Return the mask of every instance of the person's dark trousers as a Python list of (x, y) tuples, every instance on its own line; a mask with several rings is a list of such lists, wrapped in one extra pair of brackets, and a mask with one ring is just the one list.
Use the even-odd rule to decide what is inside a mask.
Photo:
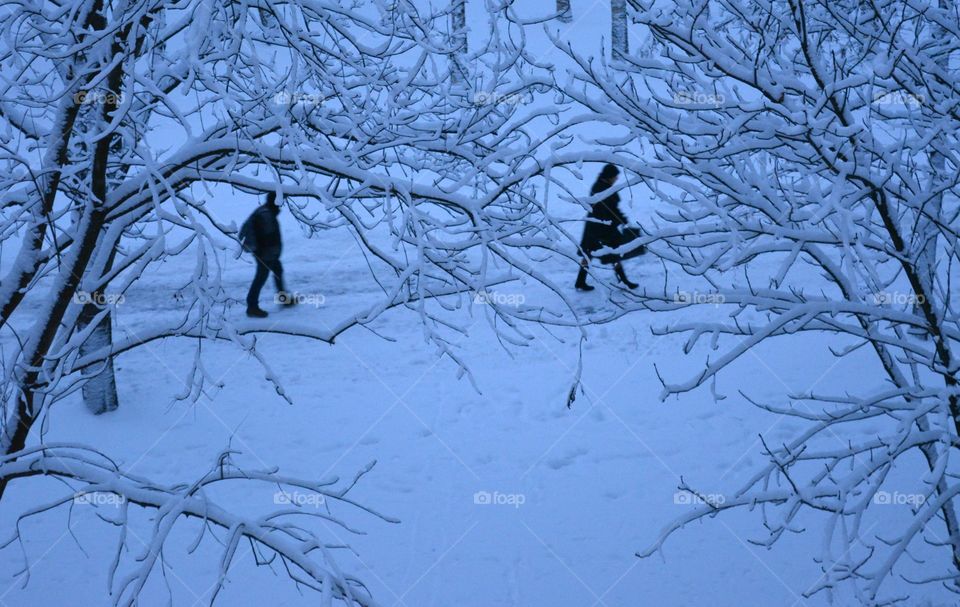
[(259, 256), (255, 256), (256, 262), (256, 272), (247, 296), (247, 305), (248, 309), (255, 309), (259, 308), (259, 299), (261, 291), (270, 273), (273, 273), (278, 293), (285, 293), (283, 281), (283, 269), (279, 257), (269, 257), (263, 258)]

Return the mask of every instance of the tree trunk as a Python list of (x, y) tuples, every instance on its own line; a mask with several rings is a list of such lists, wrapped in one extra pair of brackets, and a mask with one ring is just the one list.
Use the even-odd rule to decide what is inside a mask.
[[(111, 133), (96, 142), (91, 172), (91, 192), (105, 207), (108, 187), (119, 185), (129, 169), (129, 165), (122, 163), (110, 170), (109, 159), (111, 155), (120, 158), (124, 157), (122, 139)], [(115, 410), (119, 405), (113, 360), (112, 356), (106, 358), (104, 364), (91, 367), (82, 372), (85, 379), (82, 389), (83, 402), (92, 413), (99, 414)], [(107, 128), (119, 106), (122, 92), (123, 65), (121, 62), (111, 70), (107, 79), (107, 94), (104, 98), (100, 119), (100, 128)], [(112, 314), (108, 310), (79, 348), (80, 357), (112, 348)], [(98, 289), (92, 294), (93, 302), (87, 303), (78, 320), (77, 328), (81, 331), (94, 321), (104, 299), (103, 291)], [(103, 268), (95, 268), (97, 277), (108, 274), (112, 267), (119, 242), (106, 239), (105, 232), (101, 237), (101, 244), (112, 248)], [(152, 19), (151, 15), (143, 15), (140, 22), (145, 32)], [(135, 44), (134, 54), (139, 55), (144, 39), (141, 33)], [(122, 52), (122, 45), (116, 40), (111, 48), (115, 55)], [(268, 12), (267, 18), (274, 18)]]
[[(927, 214), (919, 218), (918, 225), (918, 233), (921, 239), (921, 244), (917, 259), (917, 267), (926, 292), (931, 296), (935, 295), (934, 286), (939, 230), (938, 226), (930, 218), (937, 218), (941, 217), (943, 203), (943, 193), (935, 196), (926, 206), (925, 210)], [(945, 173), (945, 157), (934, 149), (930, 156), (931, 184), (938, 184)], [(935, 58), (936, 64), (946, 73), (949, 69), (949, 58), (945, 53)], [(933, 30), (932, 38), (936, 40), (943, 39), (950, 34), (941, 26), (937, 25)], [(914, 336), (923, 339), (929, 339), (929, 333), (920, 328), (914, 328), (910, 331)], [(915, 315), (922, 316), (921, 302), (914, 302), (913, 309)], [(944, 137), (942, 133), (937, 138), (940, 145), (945, 145)], [(940, 0), (939, 5), (940, 10), (947, 10), (944, 0)], [(908, 103), (914, 100), (908, 99)]]
[[(118, 409), (118, 398), (112, 357), (108, 357), (103, 364), (86, 369), (83, 374), (86, 381), (82, 387), (83, 399), (88, 409), (96, 415)], [(90, 175), (91, 190), (96, 208), (105, 208), (109, 180), (109, 160), (115, 137), (115, 132), (109, 132), (95, 142)], [(124, 66), (122, 62), (111, 68), (106, 80), (105, 92), (99, 114), (93, 123), (100, 130), (108, 129), (114, 115), (120, 104)], [(103, 349), (112, 347), (112, 336), (111, 315), (108, 310), (79, 348), (80, 355), (91, 354)], [(95, 318), (105, 301), (104, 293), (98, 288), (89, 295), (92, 300), (87, 302), (78, 320), (77, 330), (83, 331)], [(113, 247), (104, 268), (95, 272), (96, 279), (110, 271), (115, 256), (117, 243), (107, 241), (102, 233), (99, 242), (104, 245)], [(115, 57), (123, 52), (123, 45), (120, 39), (115, 38), (111, 46), (111, 51)], [(123, 33), (124, 39), (129, 29)], [(115, 183), (118, 175), (113, 175)], [(106, 26), (105, 20), (101, 25)]]
[(450, 16), (450, 29), (451, 41), (454, 48), (451, 58), (450, 70), (452, 82), (456, 84), (463, 84), (467, 82), (466, 55), (468, 51), (468, 45), (466, 27), (466, 0), (452, 0), (452, 6)]
[(611, 16), (612, 20), (611, 33), (611, 59), (613, 63), (623, 62), (628, 55), (629, 45), (628, 41), (627, 14), (626, 0), (611, 0)]
[[(85, 405), (94, 415), (116, 410), (119, 404), (114, 369), (113, 358), (108, 356), (102, 364), (92, 366), (83, 370), (84, 383), (82, 387), (82, 394)], [(78, 354), (82, 357), (98, 353), (112, 348), (112, 313), (108, 309), (105, 315), (100, 319), (85, 341), (80, 344)], [(82, 331), (92, 323), (107, 302), (106, 297), (101, 289), (97, 289), (91, 296), (92, 302), (87, 302), (77, 320), (77, 330)], [(110, 253), (103, 266), (97, 265), (90, 269), (94, 275), (103, 276), (109, 272), (113, 265), (119, 243), (116, 239), (109, 238), (109, 233), (105, 230), (99, 239), (100, 245), (111, 247)]]
[(556, 10), (559, 15), (559, 20), (565, 23), (570, 23), (572, 20), (572, 11), (570, 3), (570, 0), (557, 0), (556, 5)]
[[(85, 382), (82, 387), (83, 400), (88, 409), (95, 414), (100, 414), (118, 409), (118, 400), (114, 370), (113, 357), (108, 357), (103, 365), (94, 365), (83, 372)], [(79, 347), (79, 356), (83, 357), (112, 347), (112, 336), (111, 315), (109, 311), (99, 322), (88, 337)], [(87, 307), (94, 307), (92, 303)]]

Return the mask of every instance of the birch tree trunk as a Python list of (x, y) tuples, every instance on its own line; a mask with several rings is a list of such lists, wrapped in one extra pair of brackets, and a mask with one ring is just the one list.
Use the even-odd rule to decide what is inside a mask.
[(450, 25), (451, 41), (454, 47), (450, 63), (451, 79), (454, 84), (462, 84), (467, 81), (466, 56), (468, 49), (468, 44), (466, 28), (466, 0), (452, 0), (452, 6), (450, 16)]
[[(108, 357), (104, 364), (96, 366), (84, 371), (83, 375), (87, 378), (82, 387), (83, 402), (94, 415), (116, 410), (119, 404), (114, 370), (113, 357)], [(112, 347), (112, 336), (111, 315), (109, 311), (97, 324), (87, 339), (79, 348), (80, 356), (91, 355), (99, 351), (108, 349)]]
[(627, 19), (626, 0), (611, 0), (611, 58), (612, 62), (620, 62), (624, 61), (628, 54), (629, 49), (627, 23)]
[[(78, 348), (80, 356), (93, 356), (112, 349), (113, 343), (111, 309), (104, 310), (104, 306), (113, 304), (112, 298), (108, 296), (101, 289), (97, 289), (86, 297), (92, 301), (87, 302), (79, 316), (77, 324), (78, 330), (82, 331), (92, 323), (96, 324), (89, 336)], [(107, 357), (103, 363), (83, 369), (82, 373), (86, 380), (82, 387), (82, 395), (85, 406), (96, 415), (118, 409), (119, 403), (115, 375), (113, 357)], [(103, 276), (109, 272), (114, 263), (118, 242), (109, 238), (105, 230), (100, 239), (101, 246), (109, 246), (111, 250), (102, 268), (98, 264), (91, 268), (90, 275)]]
[[(115, 135), (111, 122), (121, 100), (124, 62), (120, 62), (109, 71), (106, 81), (106, 94), (102, 96), (100, 112), (94, 123), (100, 129), (109, 131), (106, 135), (98, 139), (94, 147), (90, 178), (91, 190), (97, 206), (105, 206), (109, 179), (108, 166)], [(99, 414), (117, 409), (119, 403), (116, 388), (113, 358), (109, 356), (102, 365), (94, 366), (84, 371), (84, 376), (88, 378), (82, 388), (84, 403), (91, 412)], [(79, 348), (81, 356), (112, 347), (112, 317), (108, 309), (106, 314), (102, 315), (88, 338)], [(104, 293), (98, 288), (88, 295), (93, 301), (87, 303), (78, 323), (78, 328), (81, 332), (95, 319), (102, 306), (107, 303)], [(101, 241), (113, 247), (103, 273), (109, 272), (115, 253), (115, 244), (101, 237)], [(121, 41), (115, 38), (111, 50), (115, 57), (124, 51)], [(105, 27), (105, 22), (99, 25)]]

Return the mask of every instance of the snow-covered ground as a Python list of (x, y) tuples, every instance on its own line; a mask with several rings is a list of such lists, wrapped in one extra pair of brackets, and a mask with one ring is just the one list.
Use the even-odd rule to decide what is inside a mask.
[[(708, 493), (732, 492), (763, 460), (759, 438), (782, 441), (796, 432), (796, 423), (758, 410), (737, 393), (773, 400), (807, 388), (839, 386), (858, 370), (850, 359), (837, 366), (823, 345), (802, 337), (747, 357), (723, 376), (716, 389), (728, 397), (716, 404), (707, 388), (661, 403), (654, 363), (665, 377), (679, 379), (695, 374), (704, 352), (683, 356), (680, 337), (653, 337), (649, 326), (665, 322), (651, 313), (637, 313), (612, 323), (589, 328), (583, 349), (585, 394), (569, 410), (564, 406), (576, 365), (578, 334), (575, 330), (543, 332), (530, 348), (504, 349), (483, 317), (483, 303), (476, 303), (472, 328), (460, 344), (481, 393), (424, 344), (419, 317), (406, 310), (391, 311), (371, 327), (394, 342), (357, 327), (332, 345), (278, 336), (261, 337), (259, 345), (294, 404), (287, 404), (271, 387), (257, 361), (230, 345), (206, 345), (205, 358), (211, 377), (223, 379), (221, 388), (210, 385), (196, 404), (175, 401), (192, 362), (192, 343), (163, 341), (120, 357), (117, 370), (123, 406), (117, 412), (94, 418), (77, 398), (59, 404), (50, 419), (46, 440), (95, 443), (133, 473), (171, 482), (197, 476), (228, 446), (242, 453), (238, 461), (251, 468), (278, 466), (287, 473), (318, 478), (334, 475), (349, 478), (373, 459), (378, 463), (356, 488), (355, 499), (401, 521), (397, 525), (354, 512), (336, 512), (367, 535), (354, 535), (330, 523), (322, 528), (332, 543), (349, 543), (357, 554), (341, 551), (340, 566), (359, 574), (382, 604), (415, 606), (546, 605), (570, 606), (685, 605), (705, 602), (718, 605), (826, 605), (827, 596), (801, 597), (822, 575), (813, 559), (820, 545), (817, 532), (788, 536), (771, 551), (748, 542), (763, 535), (759, 515), (743, 512), (692, 525), (668, 542), (662, 555), (640, 560), (633, 554), (653, 541), (661, 527), (692, 506), (675, 492), (681, 477)], [(106, 570), (117, 540), (116, 530), (94, 517), (116, 513), (116, 503), (57, 510), (26, 522), (22, 527), (31, 580), (24, 586), (23, 557), (17, 543), (0, 552), (0, 605), (108, 605)], [(306, 303), (290, 311), (267, 306), (274, 318), (295, 315), (306, 323), (333, 324), (378, 295), (358, 280), (365, 264), (345, 230), (332, 230), (308, 241), (283, 214), (287, 247), (285, 258), (291, 286), (303, 294), (323, 294), (323, 306)], [(141, 605), (165, 605), (168, 585), (175, 605), (204, 604), (217, 577), (219, 548), (209, 538), (193, 556), (186, 552), (200, 525), (183, 523), (165, 552), (166, 579), (155, 575)], [(244, 545), (219, 600), (224, 605), (308, 605), (318, 600), (309, 590), (300, 595), (281, 568), (255, 567), (250, 545)], [(119, 307), (118, 322), (124, 331), (177, 306), (175, 294), (190, 268), (163, 266)], [(0, 507), (0, 518), (69, 489), (50, 480), (16, 481)], [(274, 492), (218, 496), (233, 507), (258, 513), (275, 507)], [(228, 260), (226, 281), (242, 299), (252, 269), (248, 261)], [(661, 264), (645, 256), (631, 263), (628, 271), (647, 285), (662, 282)], [(557, 261), (549, 274), (560, 282), (572, 283), (574, 269)], [(585, 307), (602, 307), (608, 292), (577, 295)], [(716, 315), (719, 309), (706, 305), (685, 314)], [(244, 210), (223, 205), (223, 215), (239, 219)]]

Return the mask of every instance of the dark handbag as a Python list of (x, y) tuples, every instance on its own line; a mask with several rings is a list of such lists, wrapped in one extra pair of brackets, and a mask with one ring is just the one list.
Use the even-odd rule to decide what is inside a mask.
[(617, 235), (615, 242), (605, 242), (605, 248), (619, 250), (615, 253), (609, 253), (599, 256), (600, 263), (611, 264), (617, 263), (640, 256), (646, 252), (646, 247), (641, 244), (628, 248), (624, 247), (643, 236), (639, 229), (630, 227), (624, 227), (617, 231)]

